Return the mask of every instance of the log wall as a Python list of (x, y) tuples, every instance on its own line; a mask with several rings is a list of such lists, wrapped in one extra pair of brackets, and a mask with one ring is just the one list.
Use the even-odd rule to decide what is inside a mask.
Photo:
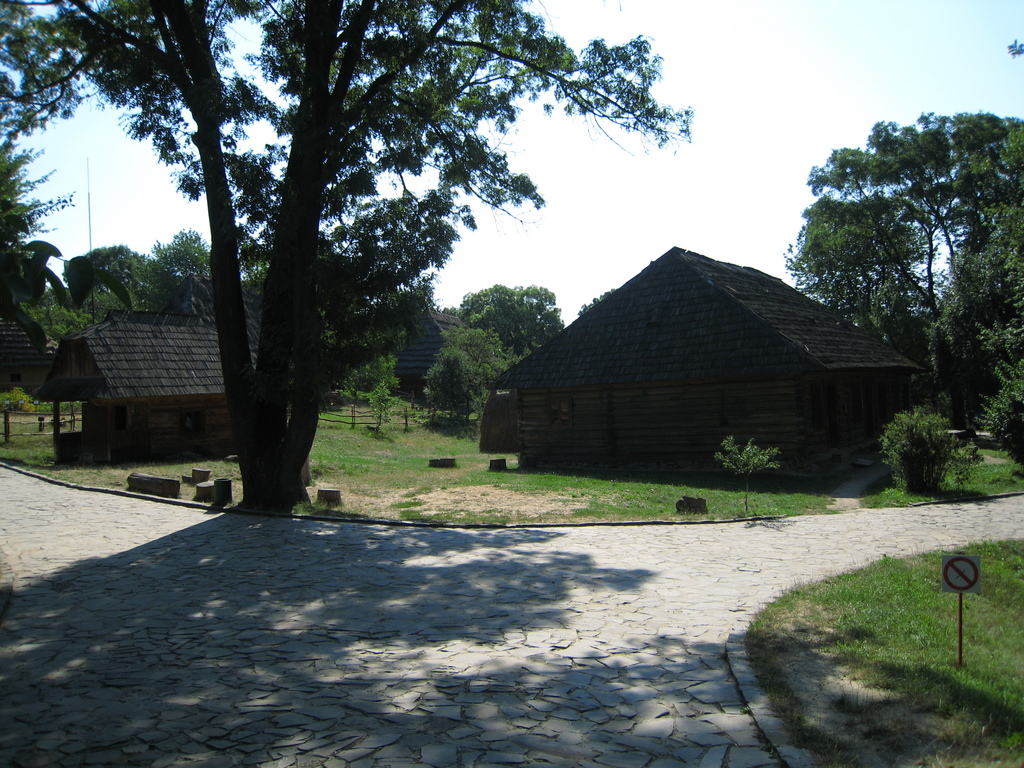
[(779, 447), (783, 461), (792, 466), (802, 466), (829, 456), (836, 450), (858, 447), (874, 439), (893, 413), (909, 406), (909, 377), (868, 373), (857, 375), (834, 373), (724, 380), (693, 380), (632, 385), (518, 390), (520, 452), (548, 464), (629, 466), (646, 464), (686, 467), (715, 466), (714, 454), (728, 434), (743, 444), (752, 437), (758, 445)]
[(224, 395), (206, 395), (190, 397), (166, 397), (127, 401), (96, 401), (83, 404), (82, 435), (82, 452), (90, 453), (96, 461), (122, 462), (147, 460), (187, 452), (219, 457), (234, 453), (235, 449)]

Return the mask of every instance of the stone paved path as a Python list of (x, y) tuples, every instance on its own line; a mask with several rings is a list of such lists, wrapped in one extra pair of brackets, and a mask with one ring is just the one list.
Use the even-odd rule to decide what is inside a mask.
[(769, 746), (747, 712), (723, 648), (731, 633), (742, 631), (757, 608), (788, 586), (892, 555), (953, 546), (975, 539), (1024, 538), (1024, 501), (1020, 498), (902, 510), (879, 510), (747, 524), (465, 531), (341, 524), (215, 514), (160, 503), (66, 489), (0, 468), (0, 547), (14, 575), (13, 593), (0, 626), (0, 766), (263, 766), (286, 767), (529, 766), (750, 768), (801, 764), (803, 755), (780, 742)]

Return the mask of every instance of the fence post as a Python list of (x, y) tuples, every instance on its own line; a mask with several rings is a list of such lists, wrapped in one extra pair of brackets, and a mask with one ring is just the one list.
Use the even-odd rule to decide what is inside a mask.
[(10, 419), (10, 412), (8, 408), (4, 408), (4, 439), (5, 443), (9, 443), (11, 438)]
[(351, 408), (351, 428), (354, 429), (356, 425), (356, 409), (354, 405)]

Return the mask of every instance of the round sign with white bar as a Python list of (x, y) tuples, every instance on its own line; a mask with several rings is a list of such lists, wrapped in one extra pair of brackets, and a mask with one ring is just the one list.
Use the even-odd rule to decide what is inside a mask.
[(957, 555), (944, 555), (942, 559), (941, 579), (943, 592), (968, 593), (981, 593), (981, 556)]

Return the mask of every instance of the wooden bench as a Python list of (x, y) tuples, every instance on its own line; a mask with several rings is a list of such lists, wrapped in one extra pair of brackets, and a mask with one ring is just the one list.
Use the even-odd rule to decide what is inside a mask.
[(179, 498), (181, 481), (177, 479), (155, 476), (137, 472), (133, 472), (128, 477), (128, 489), (136, 492), (170, 498)]

